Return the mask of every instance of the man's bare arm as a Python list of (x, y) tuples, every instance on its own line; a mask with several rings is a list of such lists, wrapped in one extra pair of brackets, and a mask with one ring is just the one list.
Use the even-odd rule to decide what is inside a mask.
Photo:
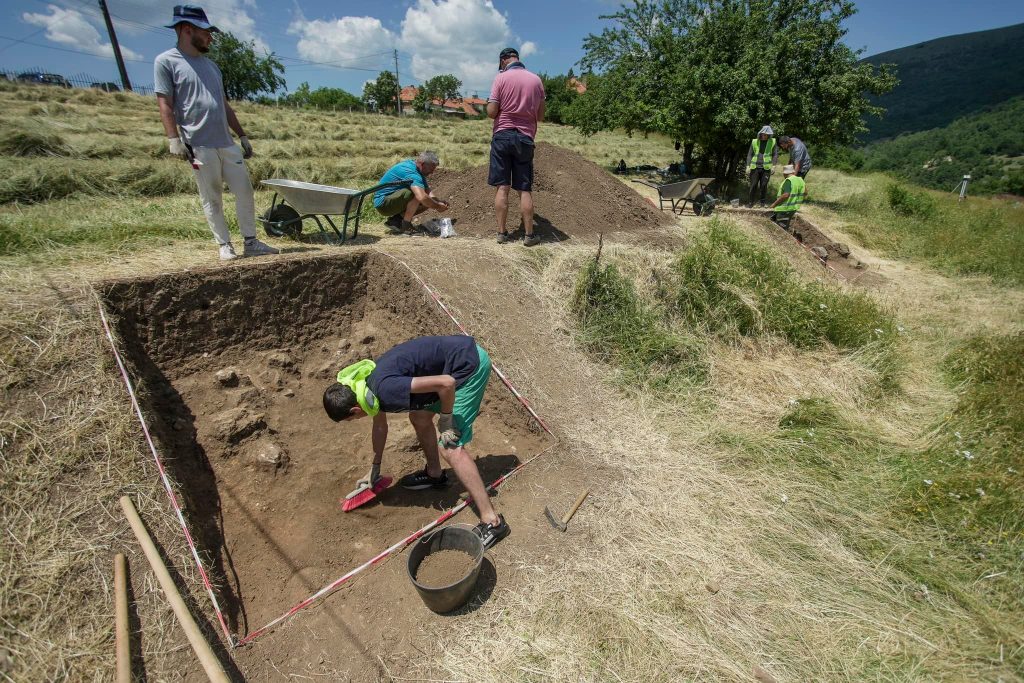
[(166, 138), (178, 138), (180, 135), (178, 131), (174, 114), (172, 98), (167, 95), (161, 94), (157, 94), (157, 99), (161, 120), (165, 129)]
[(493, 101), (488, 101), (487, 106), (487, 114), (489, 118), (494, 119), (498, 116), (500, 112), (500, 108), (498, 103)]
[(227, 120), (230, 129), (240, 138), (246, 136), (246, 135), (232, 107), (225, 100), (225, 105)]
[[(447, 204), (436, 199), (427, 193), (424, 189), (417, 186), (411, 186), (411, 190), (415, 198), (422, 204), (432, 209), (439, 211), (443, 211), (449, 208)], [(418, 392), (422, 394), (426, 392)]]
[(412, 379), (410, 390), (412, 394), (434, 393), (438, 394), (441, 406), (441, 412), (450, 414), (453, 410), (455, 398), (455, 379), (449, 375), (437, 375), (439, 376), (417, 377)]

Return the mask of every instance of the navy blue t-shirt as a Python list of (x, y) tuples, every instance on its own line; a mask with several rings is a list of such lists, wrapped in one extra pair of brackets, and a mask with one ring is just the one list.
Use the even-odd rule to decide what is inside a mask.
[(376, 367), (367, 379), (367, 385), (380, 402), (381, 411), (390, 413), (424, 409), (440, 399), (436, 393), (411, 394), (412, 378), (450, 374), (455, 380), (457, 389), (476, 372), (479, 366), (479, 355), (474, 337), (462, 335), (450, 336), (429, 336), (416, 338), (402, 343), (389, 350), (376, 360)]

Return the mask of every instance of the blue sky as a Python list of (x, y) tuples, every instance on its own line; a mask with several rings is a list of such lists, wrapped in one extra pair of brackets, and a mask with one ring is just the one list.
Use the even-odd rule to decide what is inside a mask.
[[(290, 89), (307, 80), (312, 86), (340, 86), (359, 95), (363, 83), (382, 69), (395, 67), (391, 51), (397, 48), (402, 84), (418, 83), (436, 73), (456, 73), (465, 82), (464, 94), (485, 93), (496, 69), (497, 53), (505, 44), (519, 48), (529, 69), (562, 74), (581, 58), (583, 37), (608, 25), (599, 15), (614, 11), (620, 4), (613, 0), (517, 0), (398, 0), (294, 0), (290, 3), (264, 0), (209, 0), (201, 3), (215, 24), (278, 54), (287, 68), (286, 79)], [(97, 81), (119, 80), (96, 0), (6, 0), (0, 10), (0, 69), (16, 71), (37, 67), (70, 76), (84, 74)], [(861, 0), (858, 14), (848, 22), (847, 44), (870, 55), (946, 35), (982, 30), (1024, 22), (1024, 2), (1004, 0)], [(107, 0), (133, 83), (151, 85), (153, 57), (173, 44), (173, 32), (160, 27), (169, 21), (174, 1), (134, 0)]]

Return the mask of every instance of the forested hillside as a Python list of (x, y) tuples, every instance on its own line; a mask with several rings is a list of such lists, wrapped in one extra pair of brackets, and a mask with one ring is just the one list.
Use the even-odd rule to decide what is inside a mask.
[(861, 136), (862, 141), (867, 142), (894, 137), (902, 133), (923, 131), (944, 126), (961, 117), (1024, 94), (1024, 23), (992, 30), (944, 37), (872, 56), (862, 61), (876, 65), (895, 64), (900, 83), (889, 94), (871, 98), (873, 103), (885, 108), (887, 112), (882, 119), (870, 118), (867, 123), (869, 131)]
[(1019, 97), (977, 114), (963, 117), (944, 127), (907, 135), (870, 145), (865, 149), (864, 169), (893, 172), (918, 184), (937, 189), (952, 189), (966, 173), (971, 175), (973, 192), (1024, 194), (1024, 97)]

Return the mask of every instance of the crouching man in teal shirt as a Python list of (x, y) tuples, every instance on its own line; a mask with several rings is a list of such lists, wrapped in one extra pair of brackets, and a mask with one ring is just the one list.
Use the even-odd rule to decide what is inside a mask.
[(448, 209), (448, 204), (435, 198), (426, 180), (439, 166), (438, 156), (434, 152), (424, 151), (418, 155), (416, 159), (406, 159), (392, 166), (382, 177), (379, 184), (404, 181), (411, 182), (410, 187), (395, 189), (391, 188), (378, 190), (374, 195), (373, 202), (378, 212), (387, 218), (385, 223), (393, 233), (414, 232), (416, 228), (411, 221), (417, 215), (431, 208), (441, 213)]
[[(328, 416), (335, 422), (371, 416), (374, 455), (370, 472), (365, 481), (371, 486), (378, 479), (388, 432), (387, 413), (407, 412), (425, 454), (426, 468), (401, 478), (400, 485), (409, 490), (442, 489), (450, 484), (440, 462), (440, 453), (471, 496), (481, 519), (475, 530), (488, 549), (510, 533), (509, 526), (493, 507), (476, 464), (466, 447), (472, 438), (474, 422), (478, 415), (491, 370), (489, 355), (469, 335), (419, 337), (395, 346), (375, 361), (363, 360), (340, 370), (337, 381), (324, 391), (323, 404)], [(435, 412), (438, 416), (438, 436), (433, 419)]]

